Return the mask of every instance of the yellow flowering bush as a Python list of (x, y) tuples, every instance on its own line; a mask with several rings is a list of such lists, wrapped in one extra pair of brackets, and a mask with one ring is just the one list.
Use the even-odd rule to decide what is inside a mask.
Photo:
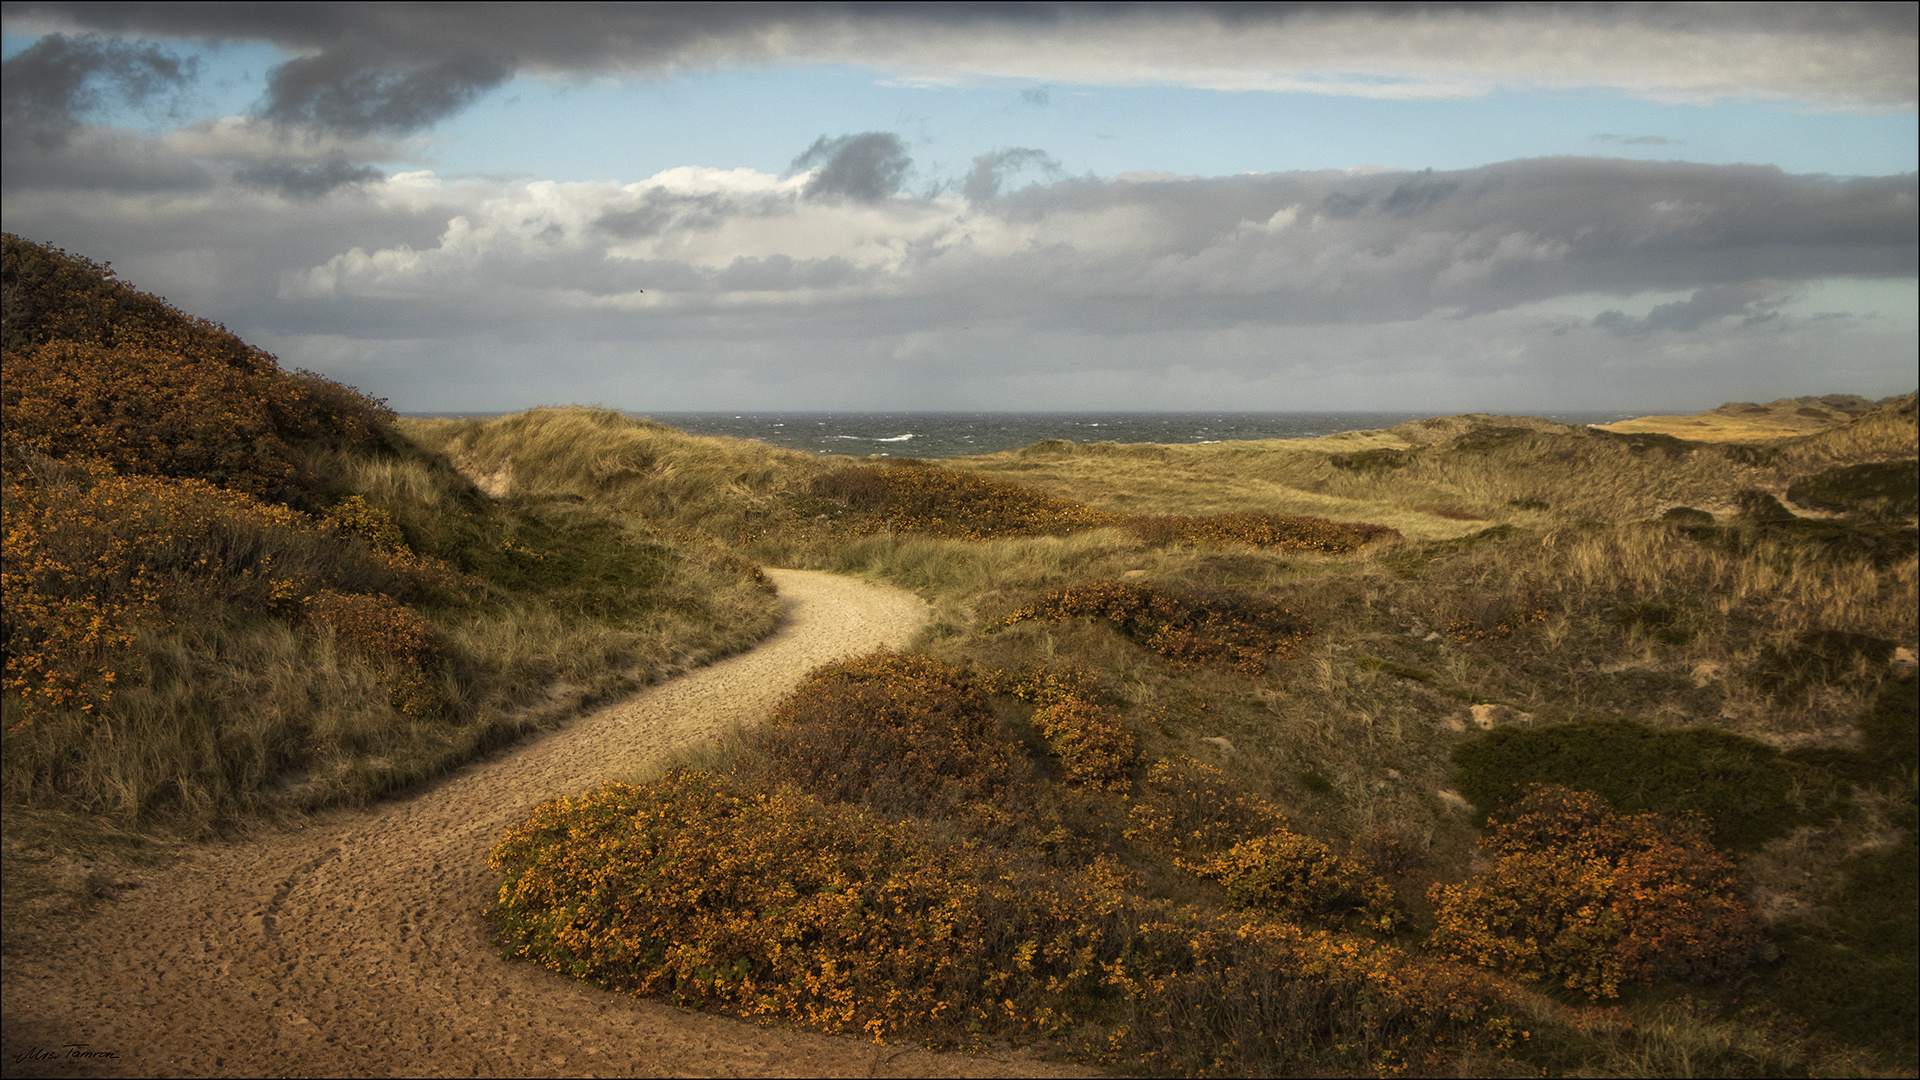
[(1016, 748), (1000, 731), (999, 722), (978, 682), (963, 669), (924, 655), (882, 653), (825, 666), (811, 674), (773, 713), (762, 737), (767, 757), (780, 778), (835, 801), (866, 802), (895, 813), (922, 815), (999, 798), (1016, 776)]
[(103, 468), (28, 461), (16, 452), (8, 456), (4, 477), (4, 525), (0, 537), (0, 587), (4, 587), (5, 690), (24, 695), (32, 713), (69, 708), (92, 711), (111, 697), (113, 685), (130, 674), (134, 624), (155, 616), (164, 601), (195, 592), (194, 584), (220, 581), (223, 587), (265, 593), (272, 588), (273, 566), (262, 538), (304, 528), (305, 515), (200, 481), (119, 476)]
[(1181, 863), (1200, 877), (1221, 881), (1233, 906), (1263, 912), (1304, 924), (1390, 932), (1399, 921), (1391, 887), (1355, 860), (1337, 855), (1323, 842), (1284, 830), (1240, 842), (1223, 853), (1201, 861)]
[(1503, 1050), (1522, 1038), (1511, 994), (1487, 977), (1367, 941), (1265, 920), (1200, 916), (1124, 892), (1125, 878), (1099, 860), (1080, 873), (1043, 875), (1017, 870), (971, 844), (938, 845), (916, 826), (810, 796), (788, 785), (756, 786), (730, 776), (680, 770), (647, 785), (608, 784), (589, 794), (544, 804), (494, 846), (489, 863), (502, 877), (492, 916), (503, 953), (616, 989), (737, 1016), (769, 1018), (877, 1038), (910, 1033), (945, 1041), (981, 1035), (1048, 1034), (1078, 1039), (1089, 1057), (1160, 1071), (1409, 1071), (1473, 1045)]
[(1048, 1002), (1074, 989), (1091, 990), (1101, 978), (1075, 896), (1044, 879), (1015, 873), (974, 847), (933, 845), (914, 825), (877, 819), (861, 808), (822, 800), (787, 785), (757, 788), (719, 774), (679, 771), (644, 787), (610, 784), (584, 796), (547, 803), (494, 847), (489, 864), (505, 876), (494, 911), (499, 940), (507, 953), (618, 989), (741, 1016), (771, 1017), (832, 1031), (855, 1031), (876, 1037), (946, 1024), (998, 1031), (1046, 1029), (1059, 1023)]
[(1700, 829), (1647, 814), (1621, 815), (1599, 796), (1555, 786), (1536, 786), (1514, 809), (1511, 819), (1493, 823), (1482, 845), (1497, 858), (1493, 869), (1459, 885), (1438, 884), (1429, 892), (1439, 922), (1430, 944), (1438, 951), (1529, 979), (1552, 979), (1595, 998), (1614, 998), (1622, 985), (1665, 979), (1707, 979), (1735, 971), (1752, 961), (1760, 941), (1755, 914), (1743, 896), (1733, 865), (1709, 845)]
[(1020, 672), (996, 671), (982, 679), (989, 689), (1038, 705), (1031, 720), (1047, 743), (1051, 753), (1060, 759), (1068, 780), (1124, 793), (1132, 787), (1128, 772), (1137, 757), (1135, 739), (1116, 709), (1099, 702), (1102, 692), (1093, 674), (1076, 665), (1037, 665)]
[[(457, 575), (443, 565), (414, 555), (402, 545), (374, 552), (350, 551), (307, 514), (200, 480), (118, 474), (102, 463), (62, 463), (17, 453), (7, 458), (4, 478), (5, 529), (0, 535), (0, 579), (4, 584), (5, 691), (23, 695), (30, 716), (67, 708), (93, 712), (139, 665), (131, 652), (136, 624), (160, 622), (217, 603), (296, 619), (306, 612), (305, 601), (317, 589), (348, 593), (405, 592), (426, 581), (454, 587)], [(397, 634), (416, 634), (418, 617), (385, 597), (354, 602), (391, 605), (401, 620)], [(411, 653), (355, 645), (357, 654), (412, 664)], [(417, 687), (401, 695), (422, 709), (430, 696)]]
[(1053, 590), (1006, 616), (999, 625), (1006, 626), (1025, 621), (1060, 621), (1076, 618), (1104, 618), (1121, 634), (1170, 661), (1175, 667), (1206, 667), (1258, 677), (1271, 662), (1289, 660), (1313, 631), (1309, 622), (1277, 599), (1230, 589), (1172, 591), (1149, 583), (1107, 580)]
[(966, 540), (1039, 535), (1057, 535), (1113, 523), (1113, 516), (1076, 502), (1051, 496), (1009, 481), (916, 461), (899, 461), (883, 467), (852, 466), (827, 475), (816, 484), (816, 493), (845, 502), (856, 514), (857, 529), (863, 532), (917, 533)]
[(282, 372), (274, 358), (207, 320), (192, 318), (113, 279), (112, 270), (8, 234), (0, 254), (8, 298), (4, 383), (0, 385), (0, 413), (10, 444), (51, 457), (86, 457), (108, 463), (115, 471), (198, 479), (281, 502), (310, 498), (316, 483), (301, 460), (300, 447), (314, 443), (369, 447), (377, 428), (391, 415), (380, 402), (313, 375)]
[(1148, 770), (1141, 793), (1129, 808), (1125, 839), (1149, 849), (1169, 853), (1180, 859), (1204, 860), (1245, 840), (1283, 830), (1287, 822), (1279, 809), (1266, 800), (1240, 792), (1219, 769), (1185, 756), (1156, 761)]

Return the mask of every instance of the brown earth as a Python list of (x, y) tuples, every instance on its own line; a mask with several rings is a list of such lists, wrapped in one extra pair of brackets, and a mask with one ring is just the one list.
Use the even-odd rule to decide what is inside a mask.
[(5, 1002), (0, 1071), (19, 1076), (382, 1075), (970, 1076), (1086, 1074), (1023, 1050), (969, 1056), (756, 1025), (619, 995), (496, 954), (481, 914), (498, 882), (484, 862), (492, 842), (538, 802), (630, 774), (667, 753), (757, 721), (809, 670), (827, 661), (904, 644), (926, 619), (926, 606), (911, 594), (828, 574), (770, 570), (788, 607), (788, 622), (757, 649), (664, 684), (372, 810), (320, 814), (298, 828), (193, 849), (11, 957), (0, 980)]

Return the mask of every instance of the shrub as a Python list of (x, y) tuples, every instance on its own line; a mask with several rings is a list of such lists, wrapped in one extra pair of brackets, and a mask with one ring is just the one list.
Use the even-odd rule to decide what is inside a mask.
[(885, 812), (926, 815), (991, 800), (1003, 793), (1017, 776), (1015, 747), (1000, 733), (998, 721), (978, 683), (962, 669), (924, 655), (882, 653), (820, 668), (775, 709), (761, 738), (763, 756), (777, 778), (831, 801), (866, 802)]
[(1171, 591), (1150, 584), (1101, 581), (1051, 591), (1002, 619), (1002, 627), (1029, 620), (1054, 621), (1085, 617), (1105, 619), (1125, 636), (1180, 667), (1206, 667), (1258, 677), (1272, 661), (1290, 659), (1312, 630), (1309, 622), (1276, 599), (1231, 589)]
[(1259, 547), (1339, 553), (1348, 553), (1380, 538), (1400, 538), (1398, 531), (1386, 526), (1249, 512), (1191, 516), (1128, 517), (1121, 523), (1148, 544), (1247, 544)]
[(1797, 479), (1788, 487), (1787, 498), (1794, 504), (1813, 509), (1890, 517), (1911, 517), (1920, 511), (1920, 460), (1865, 463), (1830, 469), (1812, 476)]
[(1233, 906), (1263, 912), (1308, 925), (1357, 928), (1389, 932), (1399, 920), (1391, 887), (1355, 860), (1336, 855), (1325, 843), (1286, 830), (1238, 843), (1225, 852), (1202, 862), (1183, 864), (1198, 876), (1221, 881)]
[(391, 415), (381, 403), (313, 375), (284, 373), (270, 356), (207, 321), (189, 317), (112, 279), (111, 270), (7, 234), (4, 240), (6, 376), (0, 407), (9, 441), (51, 457), (83, 456), (105, 461), (118, 471), (203, 480), (277, 501), (310, 501), (317, 483), (301, 461), (301, 448), (321, 444), (368, 449)]
[(1098, 703), (1102, 693), (1095, 678), (1084, 669), (1073, 665), (1038, 665), (1016, 674), (1004, 671), (993, 672), (982, 681), (990, 690), (1037, 704), (1032, 722), (1046, 741), (1050, 752), (1061, 760), (1067, 779), (1124, 793), (1132, 786), (1127, 774), (1136, 756), (1135, 739), (1116, 709)]
[(1712, 513), (1685, 506), (1677, 506), (1669, 509), (1662, 515), (1661, 522), (1680, 528), (1690, 528), (1711, 527), (1716, 523)]
[(331, 630), (339, 643), (379, 672), (395, 709), (407, 717), (428, 718), (439, 716), (451, 706), (440, 678), (448, 660), (448, 647), (436, 630), (415, 611), (386, 596), (345, 594), (327, 589), (305, 599), (302, 606), (311, 622)]
[(906, 1032), (947, 1041), (994, 1034), (1079, 1034), (1087, 1056), (1155, 1071), (1242, 1073), (1392, 1071), (1420, 1067), (1472, 1046), (1503, 1050), (1522, 1038), (1512, 994), (1489, 978), (1371, 943), (1251, 918), (1216, 918), (1174, 910), (1133, 896), (1110, 861), (1059, 877), (1018, 872), (977, 847), (934, 845), (920, 829), (806, 795), (789, 786), (757, 787), (723, 776), (678, 770), (646, 786), (610, 784), (583, 796), (546, 803), (498, 842), (488, 861), (504, 877), (491, 915), (503, 953), (620, 990), (720, 1012), (882, 1037)]
[(1799, 825), (1831, 820), (1845, 803), (1846, 795), (1830, 778), (1785, 759), (1777, 749), (1759, 741), (1713, 728), (1662, 730), (1624, 719), (1599, 718), (1533, 728), (1499, 728), (1462, 743), (1453, 752), (1459, 792), (1486, 812), (1505, 813), (1535, 785), (1558, 785), (1596, 793), (1623, 812), (1660, 811), (1695, 815), (1705, 822), (1712, 843), (1731, 850), (1751, 850)]
[(298, 614), (300, 598), (322, 588), (345, 592), (406, 592), (425, 582), (458, 585), (448, 569), (404, 550), (370, 552), (360, 545), (347, 546), (305, 514), (203, 481), (119, 475), (100, 465), (65, 465), (15, 456), (6, 463), (4, 541), (5, 689), (27, 696), (33, 714), (66, 707), (92, 711), (111, 697), (113, 687), (133, 673), (132, 636), (135, 624), (181, 617), (203, 617), (222, 608), (261, 615)]
[(1334, 455), (1329, 458), (1329, 464), (1336, 468), (1363, 472), (1404, 468), (1415, 460), (1416, 451), (1385, 448), (1377, 448), (1346, 455)]
[(1129, 809), (1125, 839), (1149, 849), (1173, 854), (1178, 859), (1201, 862), (1243, 841), (1285, 830), (1286, 821), (1279, 809), (1266, 800), (1240, 792), (1219, 769), (1187, 757), (1158, 760), (1148, 770), (1142, 794)]
[(1755, 489), (1747, 489), (1737, 493), (1735, 497), (1741, 516), (1752, 522), (1762, 524), (1792, 522), (1796, 517), (1772, 494)]
[(920, 462), (900, 461), (883, 467), (855, 466), (833, 472), (815, 481), (815, 493), (844, 502), (857, 513), (859, 531), (915, 533), (966, 540), (1039, 535), (1058, 535), (1112, 523), (1112, 516), (1079, 503), (1051, 496), (1006, 480)]
[(1481, 843), (1496, 860), (1493, 869), (1460, 885), (1436, 884), (1429, 893), (1439, 924), (1429, 944), (1439, 951), (1525, 978), (1556, 980), (1593, 998), (1614, 998), (1622, 985), (1666, 979), (1708, 979), (1735, 972), (1753, 960), (1760, 942), (1755, 915), (1743, 897), (1732, 864), (1706, 842), (1704, 831), (1647, 814), (1618, 815), (1601, 796), (1554, 786), (1535, 787), (1505, 821), (1495, 823)]

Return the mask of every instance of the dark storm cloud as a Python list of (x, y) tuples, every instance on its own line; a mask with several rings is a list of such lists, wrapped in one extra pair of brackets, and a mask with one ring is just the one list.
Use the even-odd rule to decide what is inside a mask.
[(188, 86), (197, 72), (197, 61), (178, 56), (150, 42), (123, 42), (90, 35), (74, 37), (51, 33), (0, 65), (0, 105), (6, 125), (45, 151), (64, 146), (84, 117), (112, 100), (140, 106)]
[(234, 174), (234, 180), (242, 185), (259, 190), (276, 192), (288, 198), (309, 200), (321, 198), (343, 187), (356, 186), (383, 180), (385, 176), (376, 168), (356, 165), (341, 158), (314, 163), (281, 161), (265, 162), (240, 168)]
[(427, 65), (397, 69), (374, 59), (355, 56), (345, 51), (331, 51), (314, 57), (297, 59), (276, 67), (269, 77), (266, 101), (259, 114), (265, 119), (290, 126), (302, 126), (353, 136), (373, 134), (404, 134), (420, 130), (464, 109), (483, 93), (505, 82), (513, 72), (507, 60), (483, 56), (458, 56)]
[[(1380, 72), (1416, 80), (1465, 78), (1482, 93), (1491, 79), (1623, 86), (1634, 92), (1708, 99), (1735, 93), (1912, 108), (1916, 96), (1914, 4), (1632, 5), (1052, 4), (276, 4), (16, 3), (7, 6), (8, 23), (214, 41), (261, 40), (300, 55), (275, 70), (261, 116), (352, 133), (417, 131), (459, 110), (515, 73), (570, 77), (621, 71), (661, 78), (685, 70), (745, 64), (847, 62), (896, 68), (1091, 82), (1211, 80), (1249, 90), (1267, 76), (1284, 76), (1275, 88), (1310, 88), (1286, 79), (1303, 72)], [(1365, 78), (1340, 92), (1371, 93)], [(1569, 58), (1604, 57), (1603, 64), (1569, 64)], [(1038, 88), (1025, 100), (1044, 105), (1046, 91)]]
[(912, 162), (901, 139), (892, 133), (868, 132), (831, 139), (823, 135), (792, 162), (792, 169), (801, 170), (818, 167), (818, 172), (807, 184), (804, 193), (809, 198), (842, 197), (863, 203), (877, 203), (897, 193)]

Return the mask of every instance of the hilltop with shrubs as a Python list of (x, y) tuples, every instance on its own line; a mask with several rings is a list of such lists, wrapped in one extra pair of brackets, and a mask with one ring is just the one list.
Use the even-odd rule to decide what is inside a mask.
[[(812, 673), (760, 729), (538, 809), (491, 853), (501, 884), (490, 914), (502, 953), (609, 987), (725, 1014), (958, 1048), (1017, 1038), (1126, 1072), (1262, 1075), (1911, 1072), (1914, 1067), (1916, 710), (1915, 397), (1862, 403), (1814, 434), (1732, 444), (1479, 415), (1317, 440), (1174, 447), (1060, 443), (945, 463), (827, 458), (683, 432), (606, 410), (548, 408), (491, 420), (400, 420), (355, 391), (296, 372), (70, 256), (8, 237), (6, 252), (6, 795), (8, 806), (150, 830), (209, 832), (330, 802), (365, 800), (672, 669), (745, 646), (773, 622), (758, 564), (853, 573), (918, 591), (935, 613), (911, 651), (849, 660)], [(244, 695), (276, 704), (241, 715), (222, 703)]]

